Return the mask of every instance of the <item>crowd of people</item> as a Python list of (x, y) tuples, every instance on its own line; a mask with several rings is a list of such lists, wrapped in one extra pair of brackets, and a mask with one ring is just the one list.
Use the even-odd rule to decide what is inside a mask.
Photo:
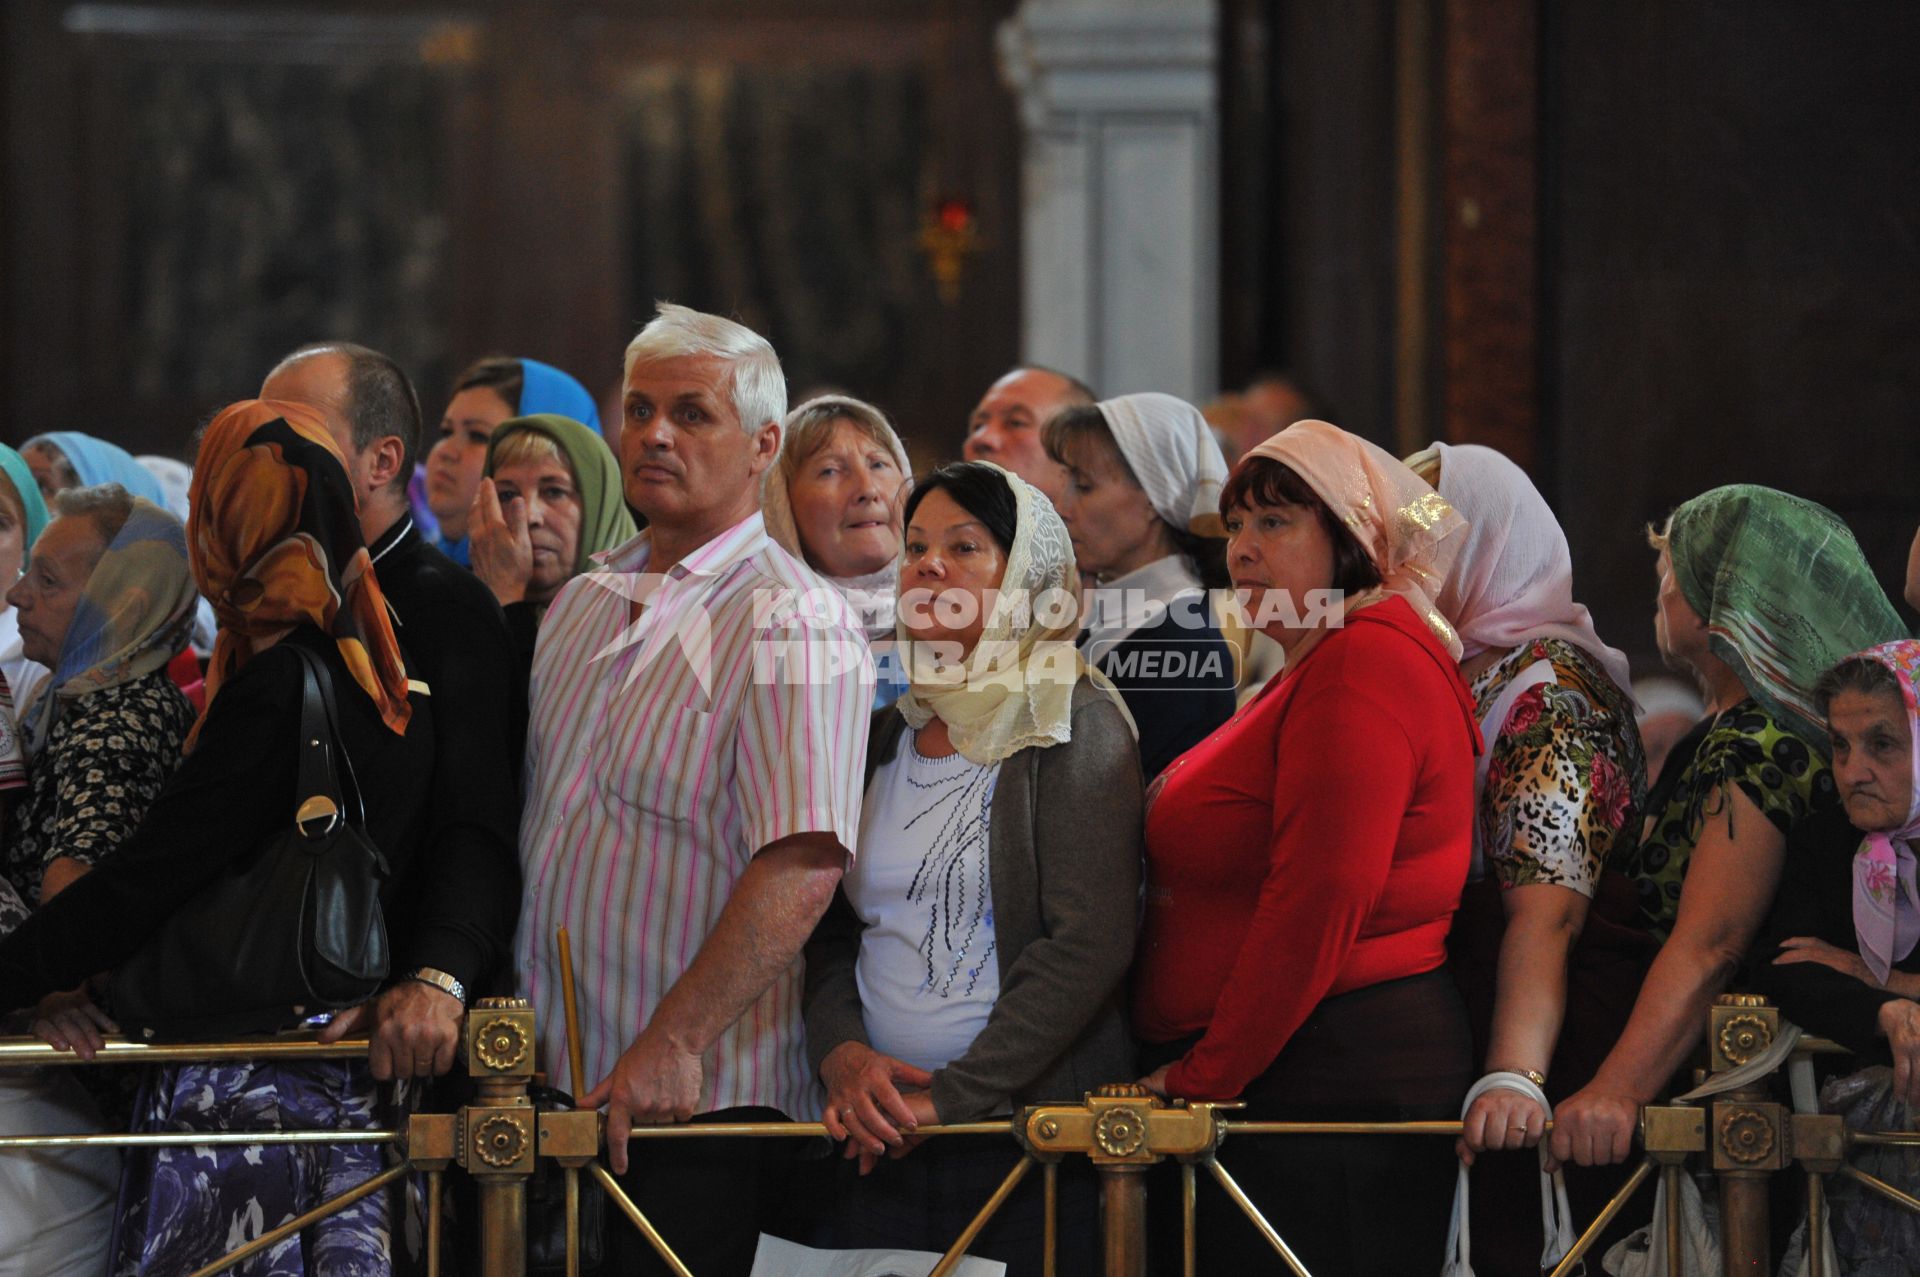
[[(1690, 685), (1638, 701), (1628, 663), (1576, 601), (1567, 538), (1524, 470), (1491, 448), (1441, 443), (1404, 460), (1325, 420), (1266, 421), (1243, 404), (1227, 447), (1201, 410), (1163, 393), (1108, 398), (1049, 368), (1015, 368), (986, 390), (957, 459), (916, 476), (895, 426), (873, 404), (831, 393), (792, 408), (776, 351), (742, 324), (665, 303), (625, 350), (621, 422), (603, 424), (578, 381), (535, 359), (486, 358), (457, 378), (430, 450), (412, 385), (391, 358), (343, 341), (300, 347), (199, 432), (191, 473), (74, 432), (0, 449), (0, 805), (0, 1011), (87, 1058), (119, 1027), (111, 993), (169, 922), (289, 823), (301, 769), (303, 678), (324, 670), (355, 822), (379, 851), (390, 977), (357, 1005), (244, 1026), (370, 1037), (368, 1058), (157, 1065), (84, 1088), (57, 1071), (7, 1081), (0, 1118), (21, 1130), (235, 1131), (355, 1125), (435, 1101), (469, 1003), (490, 992), (534, 999), (543, 1072), (588, 1080), (579, 1105), (605, 1109), (610, 1168), (694, 1272), (746, 1274), (761, 1230), (817, 1245), (943, 1250), (1008, 1171), (1006, 1144), (917, 1134), (1122, 1082), (1271, 1119), (1465, 1119), (1457, 1146), (1426, 1138), (1230, 1140), (1220, 1157), (1313, 1272), (1394, 1275), (1438, 1269), (1459, 1162), (1473, 1164), (1475, 1271), (1536, 1273), (1546, 1243), (1534, 1205), (1542, 1147), (1589, 1218), (1637, 1124), (1698, 1047), (1709, 1002), (1742, 971), (1805, 1026), (1892, 1061), (1899, 1098), (1920, 1101), (1920, 896), (1909, 839), (1920, 829), (1920, 654), (1840, 518), (1792, 494), (1745, 484), (1704, 491), (1647, 532), (1658, 649)], [(378, 1146), (277, 1146), (40, 1155), (36, 1176), (0, 1176), (0, 1221), (31, 1272), (188, 1273), (377, 1171)], [(420, 1255), (405, 1198), (373, 1194), (278, 1248), (273, 1272), (388, 1272)], [(693, 1120), (823, 1120), (840, 1158), (787, 1138), (628, 1143), (635, 1125)], [(1224, 1197), (1201, 1198), (1201, 1271), (1268, 1271), (1269, 1245)], [(1062, 1273), (1096, 1271), (1098, 1192), (1087, 1166), (1067, 1163), (1058, 1179)], [(1024, 1183), (971, 1250), (1040, 1273), (1042, 1194)], [(612, 1230), (614, 1271), (665, 1271), (637, 1233)], [(557, 930), (569, 930), (581, 1015), (570, 1039)]]

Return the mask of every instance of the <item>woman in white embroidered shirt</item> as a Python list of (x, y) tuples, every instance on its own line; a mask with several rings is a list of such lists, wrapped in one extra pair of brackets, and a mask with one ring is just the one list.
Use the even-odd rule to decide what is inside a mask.
[[(916, 1126), (983, 1119), (1038, 1100), (1077, 1099), (1086, 1089), (1130, 1077), (1132, 1050), (1118, 996), (1133, 948), (1141, 837), (1142, 786), (1132, 725), (1111, 686), (1088, 670), (1076, 651), (1075, 562), (1065, 527), (1039, 490), (987, 463), (945, 466), (918, 483), (907, 504), (898, 632), (913, 682), (898, 704), (875, 715), (858, 857), (807, 951), (806, 1010), (810, 1054), (829, 1093), (825, 1124), (860, 1167), (844, 1178), (835, 1221), (838, 1244), (944, 1250), (1010, 1168), (1003, 1146), (944, 1139), (913, 1150)], [(1023, 1184), (968, 1252), (1010, 1263), (1009, 1273), (1041, 1272), (1041, 1197), (1038, 1184)], [(1092, 1180), (1062, 1173), (1060, 1273), (1092, 1272), (1097, 1231)]]

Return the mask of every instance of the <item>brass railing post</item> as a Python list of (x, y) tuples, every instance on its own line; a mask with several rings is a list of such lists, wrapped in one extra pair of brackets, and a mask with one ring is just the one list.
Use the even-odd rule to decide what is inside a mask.
[(479, 1204), (481, 1277), (524, 1277), (526, 1256), (526, 1187), (537, 1157), (535, 1113), (527, 1091), (534, 1071), (535, 1015), (528, 1001), (517, 998), (483, 998), (468, 1012), (463, 1043), (468, 1070), (475, 1082), (475, 1099), (458, 1113), (457, 1161), (476, 1182)]
[[(1771, 1271), (1769, 1228), (1768, 1179), (1791, 1160), (1790, 1111), (1784, 1106), (1770, 1101), (1764, 1084), (1723, 1091), (1710, 1105), (1710, 1148), (1712, 1167), (1719, 1178), (1724, 1270), (1728, 1277)], [(1779, 1012), (1754, 995), (1722, 994), (1711, 1011), (1709, 1040), (1711, 1072), (1718, 1074), (1746, 1062), (1770, 1047), (1779, 1031)]]
[(1086, 1153), (1100, 1178), (1105, 1277), (1146, 1277), (1148, 1260), (1145, 1171), (1164, 1158), (1210, 1159), (1225, 1129), (1217, 1115), (1240, 1106), (1176, 1102), (1170, 1106), (1136, 1084), (1112, 1084), (1086, 1097), (1084, 1105), (1043, 1106), (1024, 1111), (1016, 1122), (1023, 1143), (1033, 1157), (1044, 1161), (1073, 1153)]

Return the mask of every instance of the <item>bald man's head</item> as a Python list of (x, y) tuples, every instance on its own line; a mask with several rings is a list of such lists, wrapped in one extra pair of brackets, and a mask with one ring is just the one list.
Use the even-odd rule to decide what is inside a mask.
[(279, 362), (263, 383), (260, 397), (302, 403), (321, 413), (344, 456), (359, 500), (363, 526), (371, 542), (406, 506), (406, 491), (419, 450), (421, 431), (419, 403), (406, 374), (393, 359), (372, 349), (349, 342), (319, 342), (300, 347)]
[(1008, 372), (992, 384), (972, 413), (962, 455), (968, 460), (993, 462), (1023, 478), (1057, 502), (1067, 477), (1065, 469), (1048, 457), (1040, 440), (1040, 428), (1063, 408), (1096, 403), (1094, 392), (1084, 382), (1056, 370), (1038, 366), (1024, 366)]

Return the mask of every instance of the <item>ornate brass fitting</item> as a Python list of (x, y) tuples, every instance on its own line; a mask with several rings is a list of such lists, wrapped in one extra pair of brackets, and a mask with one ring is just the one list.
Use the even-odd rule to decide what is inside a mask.
[(1776, 1103), (1735, 1099), (1716, 1101), (1710, 1109), (1712, 1167), (1717, 1172), (1769, 1172), (1783, 1169), (1791, 1159), (1791, 1135), (1788, 1109)]
[(489, 997), (479, 1000), (467, 1017), (464, 1042), (469, 1072), (477, 1078), (496, 1077), (531, 1078), (534, 1072), (534, 1051), (535, 1016), (530, 1003), (522, 998)]
[(465, 1021), (464, 1046), (469, 1071), (476, 1081), (476, 1099), (456, 1115), (457, 1162), (471, 1175), (481, 1180), (513, 1180), (532, 1175), (537, 1154), (536, 1113), (526, 1091), (534, 1070), (535, 1015), (528, 1000), (516, 998), (483, 998), (475, 1004)]
[(1149, 1165), (1169, 1156), (1190, 1160), (1213, 1152), (1225, 1132), (1219, 1116), (1242, 1107), (1238, 1104), (1167, 1102), (1134, 1084), (1113, 1084), (1087, 1095), (1085, 1107), (1043, 1106), (1025, 1110), (1017, 1126), (1023, 1143), (1038, 1161), (1057, 1161), (1067, 1154), (1086, 1154), (1096, 1166)]
[(1718, 1074), (1743, 1064), (1770, 1048), (1779, 1032), (1780, 1018), (1778, 1009), (1767, 1005), (1765, 999), (1756, 995), (1722, 994), (1710, 1012), (1710, 1071)]

